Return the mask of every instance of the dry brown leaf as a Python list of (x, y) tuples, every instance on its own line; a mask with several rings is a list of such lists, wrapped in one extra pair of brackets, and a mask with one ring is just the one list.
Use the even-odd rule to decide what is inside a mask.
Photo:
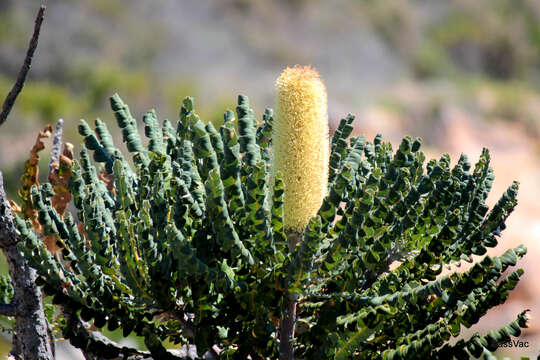
[(108, 172), (104, 169), (98, 174), (98, 178), (103, 181), (106, 185), (107, 189), (115, 196), (114, 179), (114, 175), (112, 174), (106, 173)]
[(42, 139), (50, 137), (52, 132), (52, 125), (48, 125), (41, 131), (40, 131), (31, 150), (29, 159), (25, 162), (24, 167), (25, 170), (21, 178), (21, 186), (18, 192), (18, 194), (22, 201), (22, 205), (17, 212), (23, 214), (27, 219), (31, 220), (36, 232), (42, 233), (42, 229), (37, 219), (37, 211), (32, 208), (31, 196), (30, 195), (30, 190), (32, 186), (39, 186), (39, 152), (43, 150), (45, 146)]
[(63, 219), (65, 210), (72, 198), (72, 196), (68, 189), (68, 185), (72, 172), (73, 150), (73, 145), (66, 143), (64, 145), (63, 152), (59, 159), (59, 163), (53, 163), (52, 165), (54, 169), (49, 174), (48, 180), (51, 184), (55, 194), (51, 199), (53, 207)]
[(89, 248), (91, 247), (90, 243), (88, 239), (88, 235), (84, 229), (84, 224), (83, 222), (79, 222), (79, 223), (77, 226), (77, 228), (80, 234), (84, 237), (86, 246)]
[(10, 210), (14, 213), (20, 213), (22, 212), (22, 208), (16, 203), (12, 200), (8, 200), (9, 206), (10, 206)]

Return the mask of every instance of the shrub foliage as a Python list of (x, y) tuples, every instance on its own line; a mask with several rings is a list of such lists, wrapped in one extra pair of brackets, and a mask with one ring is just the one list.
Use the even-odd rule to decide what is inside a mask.
[[(516, 204), (517, 183), (512, 184), (491, 210), (485, 202), (493, 180), (489, 152), (484, 150), (473, 170), (465, 155), (452, 168), (448, 154), (426, 163), (419, 139), (405, 138), (396, 150), (378, 134), (371, 143), (363, 137), (351, 137), (353, 116), (343, 119), (331, 140), (328, 192), (319, 210), (306, 227), (301, 240), (291, 252), (283, 226), (283, 182), (279, 173), (270, 182), (272, 111), (267, 110), (258, 124), (245, 96), (239, 96), (236, 126), (233, 112), (227, 110), (220, 130), (196, 116), (191, 97), (184, 100), (176, 129), (167, 119), (160, 125), (154, 111), (143, 116), (145, 134), (149, 141), (145, 147), (127, 105), (115, 94), (110, 102), (130, 156), (126, 159), (115, 146), (104, 122), (96, 121), (94, 130), (82, 120), (78, 130), (85, 140), (78, 160), (72, 160), (67, 190), (72, 194), (75, 214), (58, 212), (52, 198), (59, 189), (48, 183), (30, 188), (30, 197), (40, 228), (20, 215), (15, 222), (22, 239), (18, 247), (38, 273), (43, 289), (69, 318), (60, 316), (58, 324), (65, 337), (81, 349), (91, 348), (107, 357), (137, 353), (132, 349), (116, 347), (87, 336), (73, 325), (75, 320), (91, 321), (96, 328), (122, 329), (124, 337), (133, 332), (143, 338), (154, 359), (180, 358), (166, 348), (172, 343), (197, 345), (198, 357), (210, 351), (222, 358), (279, 358), (279, 329), (285, 298), (298, 299), (294, 346), (296, 358), (420, 359), (433, 358), (447, 359), (486, 356), (528, 324), (526, 311), (502, 329), (450, 343), (450, 339), (477, 322), (491, 308), (504, 302), (524, 271), (520, 269), (503, 276), (527, 251), (522, 245), (497, 257), (485, 256), (466, 271), (442, 271), (496, 246), (506, 219)], [(55, 237), (58, 252), (49, 251), (41, 238)]]

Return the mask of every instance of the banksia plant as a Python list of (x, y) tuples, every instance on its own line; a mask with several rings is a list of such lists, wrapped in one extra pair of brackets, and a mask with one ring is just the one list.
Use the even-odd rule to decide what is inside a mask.
[[(302, 233), (311, 218), (315, 216), (327, 192), (329, 152), (327, 100), (325, 87), (314, 68), (297, 66), (285, 69), (276, 82), (275, 97), (275, 115), (272, 135), (273, 149), (271, 169), (274, 178), (280, 171), (283, 175), (283, 182), (286, 190), (283, 197), (283, 224), (291, 251), (302, 239)], [(285, 359), (292, 357), (292, 340), (294, 336), (294, 320), (296, 313), (298, 293), (293, 292), (285, 295), (280, 335), (280, 352)]]
[[(507, 218), (516, 205), (517, 183), (512, 184), (491, 210), (485, 202), (493, 180), (489, 152), (484, 150), (474, 168), (463, 155), (452, 168), (448, 154), (426, 163), (419, 139), (405, 138), (396, 150), (378, 135), (371, 142), (362, 137), (351, 137), (353, 116), (343, 118), (331, 139), (328, 161), (325, 157), (326, 101), (322, 83), (310, 68), (287, 69), (276, 83), (276, 118), (269, 109), (258, 124), (244, 95), (237, 100), (238, 132), (234, 124), (234, 112), (226, 111), (221, 128), (203, 122), (195, 113), (191, 97), (184, 100), (176, 126), (166, 119), (160, 124), (154, 111), (143, 116), (146, 146), (127, 105), (115, 94), (110, 102), (129, 154), (123, 155), (115, 146), (104, 122), (96, 121), (95, 130), (82, 120), (78, 129), (84, 140), (78, 159), (65, 163), (74, 212), (62, 216), (52, 204), (59, 187), (47, 183), (31, 187), (29, 195), (40, 225), (39, 232), (22, 212), (15, 221), (21, 240), (18, 247), (39, 274), (39, 283), (58, 307), (58, 328), (73, 345), (102, 358), (151, 356), (156, 359), (208, 358), (261, 359), (459, 359), (491, 355), (498, 345), (517, 335), (529, 324), (526, 310), (502, 328), (454, 341), (464, 327), (471, 327), (492, 307), (503, 304), (523, 273), (521, 269), (502, 275), (527, 252), (521, 245), (498, 256), (485, 256), (487, 248), (495, 247)], [(92, 330), (105, 328), (143, 337), (148, 351), (115, 345)], [(483, 255), (468, 271), (441, 273), (445, 267), (472, 260), (471, 255)], [(54, 236), (60, 251), (52, 255), (41, 239)], [(315, 187), (311, 192), (298, 185), (295, 175)], [(303, 210), (285, 202), (294, 201), (319, 208)], [(295, 169), (294, 163), (313, 169)], [(296, 241), (289, 242), (290, 234), (296, 234)], [(296, 139), (302, 148), (289, 142)]]

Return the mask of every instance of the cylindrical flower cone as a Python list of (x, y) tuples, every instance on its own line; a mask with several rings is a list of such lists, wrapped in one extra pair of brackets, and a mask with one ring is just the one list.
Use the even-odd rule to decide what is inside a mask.
[(275, 111), (272, 140), (273, 144), (273, 173), (282, 172), (285, 187), (284, 200), (284, 230), (301, 233), (312, 217), (316, 215), (327, 192), (328, 178), (329, 148), (329, 135), (327, 101), (326, 89), (319, 76), (318, 72), (308, 66), (304, 67), (296, 66), (284, 70), (276, 82), (275, 95)]

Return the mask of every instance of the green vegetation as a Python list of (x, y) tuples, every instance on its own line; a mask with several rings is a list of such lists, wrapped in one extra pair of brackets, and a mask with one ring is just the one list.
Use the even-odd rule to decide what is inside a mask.
[[(68, 37), (87, 47), (71, 56), (75, 44), (40, 49), (43, 64), (37, 62), (2, 136), (19, 138), (19, 128), (9, 129), (12, 123), (50, 123), (61, 117), (66, 119), (65, 136), (73, 139), (81, 113), (91, 120), (105, 113), (108, 94), (118, 91), (130, 99), (133, 109), (170, 109), (189, 93), (204, 99), (199, 121), (186, 99), (178, 127), (154, 125), (153, 115), (146, 115), (150, 146), (132, 143), (138, 138), (136, 123), (119, 119), (121, 131), (105, 118), (96, 127), (97, 136), (86, 124), (79, 128), (87, 145), (75, 163), (69, 191), (81, 193), (76, 214), (56, 217), (47, 184), (35, 189), (33, 194), (44, 225), (64, 250), (52, 257), (29, 232), (23, 250), (43, 275), (44, 286), (56, 301), (77, 312), (77, 317), (91, 320), (113, 339), (133, 331), (156, 355), (176, 343), (196, 343), (201, 353), (215, 343), (232, 357), (258, 356), (276, 358), (280, 314), (285, 293), (299, 297), (296, 352), (299, 357), (383, 357), (446, 356), (436, 344), (443, 344), (463, 326), (471, 326), (489, 307), (502, 303), (522, 272), (518, 271), (499, 282), (501, 271), (525, 253), (521, 246), (498, 258), (487, 258), (468, 272), (442, 279), (441, 268), (496, 245), (495, 237), (515, 203), (515, 184), (490, 213), (484, 203), (492, 181), (487, 151), (473, 170), (463, 157), (453, 169), (447, 156), (426, 165), (416, 141), (406, 138), (397, 151), (378, 137), (370, 143), (358, 138), (347, 140), (352, 120), (342, 122), (332, 144), (333, 171), (325, 204), (303, 235), (309, 241), (289, 254), (280, 226), (279, 202), (272, 202), (268, 168), (270, 112), (265, 113), (265, 121), (257, 126), (252, 118), (243, 119), (257, 128), (255, 137), (264, 163), (248, 164), (242, 139), (249, 134), (220, 109), (231, 107), (231, 97), (216, 90), (208, 100), (196, 75), (170, 71), (156, 75), (156, 54), (175, 55), (170, 49), (178, 47), (183, 57), (170, 56), (176, 69), (194, 69), (193, 43), (171, 44), (166, 23), (148, 16), (141, 6), (124, 7), (121, 1), (58, 2), (67, 19), (79, 12), (89, 19)], [(429, 134), (446, 105), (456, 105), (476, 119), (513, 121), (525, 124), (529, 135), (540, 135), (538, 112), (540, 81), (540, 9), (534, 0), (488, 0), (449, 2), (422, 2), (350, 0), (340, 3), (351, 15), (366, 14), (356, 22), (373, 33), (365, 39), (384, 43), (383, 56), (393, 56), (420, 93), (417, 98), (429, 99), (420, 105), (405, 96), (384, 95), (384, 105), (403, 119), (414, 118), (414, 131), (435, 146)], [(323, 44), (312, 39), (301, 46), (262, 39), (285, 11), (293, 18), (302, 12), (313, 29), (322, 0), (267, 3), (247, 0), (219, 1), (230, 21), (204, 31), (194, 26), (203, 12), (197, 13), (181, 32), (187, 38), (195, 38), (206, 47), (247, 56), (239, 60), (256, 96), (261, 96), (261, 66), (270, 68), (301, 59), (309, 61)], [(0, 60), (0, 94), (7, 94), (15, 76), (11, 59), (26, 49), (28, 17), (21, 2), (0, 2), (0, 39), (4, 45)], [(460, 356), (460, 347), (475, 355), (495, 349), (495, 343), (519, 331), (526, 318), (521, 314), (516, 324), (504, 330), (457, 343), (451, 350)], [(15, 199), (25, 153), (13, 150), (3, 169), (8, 196)], [(318, 19), (320, 27), (340, 28), (342, 8), (336, 5), (336, 13), (326, 12)], [(123, 157), (106, 135), (108, 125), (115, 140), (121, 132), (132, 156)], [(71, 334), (61, 310), (55, 329), (81, 347), (79, 335)], [(177, 311), (196, 324), (203, 337), (188, 336)], [(233, 73), (224, 56), (218, 60), (209, 75), (218, 78), (225, 72)], [(242, 259), (242, 246), (253, 256), (254, 264)], [(216, 35), (224, 30), (232, 32), (237, 42)], [(450, 92), (431, 91), (443, 80)], [(362, 53), (347, 55), (362, 67)], [(130, 36), (122, 39), (113, 29), (124, 29)], [(173, 219), (173, 229), (164, 225), (164, 215)], [(360, 92), (361, 87), (353, 81), (349, 93)], [(70, 228), (71, 222), (82, 224), (84, 232)], [(340, 67), (321, 56), (328, 69)], [(283, 22), (283, 33), (296, 29)], [(107, 184), (95, 174), (111, 176)], [(47, 162), (41, 161), (42, 174), (46, 174)], [(145, 28), (155, 30), (144, 37)], [(330, 57), (342, 59), (337, 51)], [(72, 261), (75, 253), (83, 260)]]
[(285, 298), (298, 298), (295, 352), (296, 358), (443, 359), (486, 356), (528, 324), (526, 312), (517, 315), (516, 320), (503, 328), (450, 344), (450, 339), (477, 322), (491, 308), (504, 302), (524, 271), (520, 269), (503, 276), (527, 251), (521, 245), (497, 257), (486, 256), (466, 272), (441, 274), (444, 267), (486, 253), (486, 248), (495, 246), (506, 219), (516, 204), (517, 183), (512, 184), (491, 210), (484, 204), (494, 178), (486, 149), (473, 169), (464, 155), (453, 168), (447, 155), (426, 163), (418, 141), (406, 137), (396, 151), (378, 135), (371, 143), (360, 137), (350, 138), (353, 116), (343, 119), (332, 138), (328, 192), (317, 215), (309, 222), (297, 246), (289, 250), (283, 224), (283, 184), (279, 175), (270, 189), (269, 175), (272, 122), (271, 111), (266, 111), (263, 122), (257, 125), (246, 97), (240, 95), (237, 110), (240, 136), (233, 127), (233, 112), (227, 111), (220, 131), (198, 119), (191, 98), (184, 100), (176, 128), (167, 120), (160, 126), (153, 110), (143, 117), (148, 143), (145, 147), (127, 106), (115, 95), (110, 101), (135, 169), (115, 147), (104, 123), (97, 121), (95, 132), (83, 121), (78, 128), (85, 142), (79, 161), (73, 160), (68, 190), (73, 195), (76, 215), (58, 213), (51, 184), (31, 188), (32, 202), (44, 235), (55, 239), (61, 250), (54, 256), (40, 239), (30, 221), (16, 220), (22, 239), (20, 249), (39, 273), (42, 287), (72, 320), (57, 319), (63, 335), (76, 346), (112, 355), (136, 350), (120, 349), (86, 338), (72, 329), (73, 319), (92, 320), (96, 328), (121, 329), (125, 337), (133, 332), (142, 337), (155, 359), (177, 358), (165, 349), (164, 342), (196, 345), (200, 356), (216, 345), (221, 358), (278, 358), (278, 331)]

